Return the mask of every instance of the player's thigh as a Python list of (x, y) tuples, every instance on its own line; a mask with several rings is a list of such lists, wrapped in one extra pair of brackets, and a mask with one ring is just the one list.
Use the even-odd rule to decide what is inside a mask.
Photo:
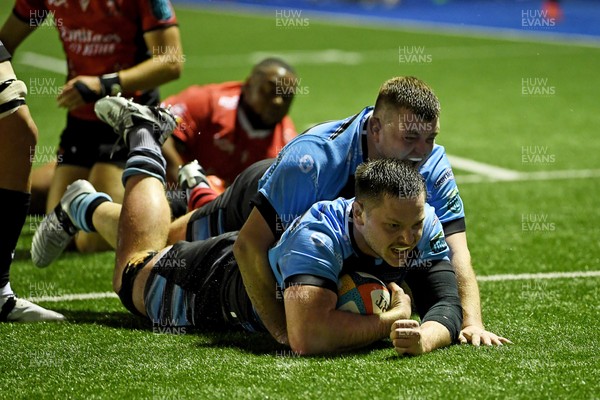
[(121, 180), (122, 176), (123, 170), (120, 166), (115, 164), (102, 162), (94, 164), (90, 173), (89, 180), (96, 189), (98, 191), (106, 193), (112, 198), (114, 202), (122, 204), (124, 195), (124, 188)]
[(26, 105), (22, 105), (15, 112), (0, 119), (0, 172), (0, 187), (13, 190), (24, 191), (28, 191), (31, 163), (35, 153), (35, 147), (37, 140), (37, 129)]
[(90, 169), (81, 166), (66, 164), (62, 164), (56, 167), (48, 195), (48, 199), (46, 205), (46, 212), (48, 213), (54, 209), (59, 202), (65, 191), (68, 185), (79, 179), (88, 179)]
[(171, 223), (169, 233), (168, 240), (167, 244), (173, 244), (181, 240), (186, 240), (186, 235), (188, 227), (188, 224), (192, 215), (193, 215), (193, 211), (192, 211), (178, 218)]
[(56, 167), (56, 162), (49, 162), (41, 166), (31, 170), (31, 202), (29, 210), (30, 214), (43, 214), (45, 213), (48, 194)]

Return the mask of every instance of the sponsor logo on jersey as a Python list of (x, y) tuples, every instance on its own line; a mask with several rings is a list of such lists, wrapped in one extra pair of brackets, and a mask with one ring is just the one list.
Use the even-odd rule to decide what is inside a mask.
[(446, 182), (450, 180), (454, 179), (453, 171), (449, 166), (441, 175), (435, 183), (433, 187), (433, 188), (437, 190), (438, 189)]
[(309, 172), (313, 169), (315, 162), (313, 158), (313, 157), (308, 154), (305, 154), (300, 158), (299, 163), (300, 170), (305, 173)]
[(447, 250), (448, 248), (442, 231), (439, 231), (430, 241), (430, 247), (433, 252), (435, 254), (443, 252)]
[(448, 199), (448, 210), (455, 214), (459, 214), (462, 210), (462, 203), (457, 188), (456, 188), (452, 190)]

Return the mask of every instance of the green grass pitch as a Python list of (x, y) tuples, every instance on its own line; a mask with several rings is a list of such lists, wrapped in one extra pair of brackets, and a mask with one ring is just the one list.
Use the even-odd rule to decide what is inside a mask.
[[(163, 97), (189, 85), (245, 78), (257, 53), (287, 55), (297, 68), (302, 85), (291, 112), (299, 130), (321, 121), (346, 117), (373, 103), (380, 83), (395, 75), (416, 75), (432, 85), (443, 104), (439, 141), (450, 154), (526, 174), (532, 179), (500, 182), (477, 182), (472, 172), (455, 168), (467, 212), (468, 238), (477, 275), (599, 271), (600, 260), (600, 187), (598, 178), (535, 179), (536, 172), (600, 170), (599, 105), (600, 48), (572, 44), (498, 39), (393, 29), (381, 26), (352, 26), (309, 18), (307, 26), (291, 28), (277, 27), (274, 15), (239, 15), (177, 7), (186, 57), (183, 78), (162, 88)], [(39, 303), (67, 315), (69, 322), (58, 324), (0, 324), (0, 398), (14, 399), (95, 398), (134, 399), (256, 399), (299, 399), (562, 398), (591, 399), (600, 397), (598, 276), (550, 279), (484, 280), (480, 282), (484, 318), (489, 329), (510, 338), (515, 344), (492, 349), (457, 345), (415, 358), (397, 358), (387, 340), (362, 351), (331, 357), (301, 358), (264, 336), (199, 334), (184, 330), (162, 334), (130, 314), (113, 298)], [(113, 254), (65, 255), (47, 270), (34, 268), (28, 253), (36, 220), (32, 218), (23, 229), (12, 270), (12, 286), (23, 298), (111, 291)], [(63, 58), (56, 31), (48, 27), (32, 35), (19, 49), (13, 61), (19, 77), (31, 86), (61, 87), (63, 75), (21, 62), (27, 52)], [(56, 107), (53, 94), (31, 93), (27, 100), (40, 131), (39, 154), (53, 154), (64, 123), (64, 112)], [(421, 62), (409, 62), (398, 55), (420, 51)], [(11, 1), (0, 5), (3, 20), (9, 11)]]

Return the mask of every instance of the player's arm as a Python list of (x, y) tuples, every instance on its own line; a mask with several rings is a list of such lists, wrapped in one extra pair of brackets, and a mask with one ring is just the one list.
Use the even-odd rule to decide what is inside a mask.
[(482, 319), (479, 288), (474, 270), (471, 263), (471, 258), (467, 243), (466, 233), (464, 231), (451, 234), (445, 238), (450, 250), (451, 262), (454, 268), (458, 285), (458, 289), (463, 309), (463, 319), (462, 330), (459, 337), (461, 343), (471, 343), (476, 346), (483, 344), (488, 346), (493, 345), (501, 345), (504, 343), (511, 343), (510, 340), (485, 330)]
[(426, 353), (451, 344), (457, 340), (462, 322), (462, 312), (455, 274), (449, 262), (445, 260), (437, 260), (431, 268), (420, 268), (410, 271), (406, 276), (406, 282), (411, 289), (416, 307), (421, 318), (422, 324), (412, 320), (400, 320), (395, 322), (390, 334), (395, 349), (399, 354), (416, 355)]
[(268, 259), (268, 250), (276, 240), (269, 226), (257, 208), (254, 208), (241, 230), (235, 243), (233, 249), (244, 283), (248, 295), (263, 324), (274, 338), (280, 343), (287, 344), (288, 340), (286, 325), (285, 311), (282, 303), (277, 301), (276, 295), (277, 286)]
[(337, 298), (337, 293), (330, 289), (318, 286), (300, 285), (291, 285), (284, 291), (284, 299), (289, 343), (293, 352), (302, 355), (320, 354), (344, 351), (362, 347), (387, 337), (394, 322), (399, 319), (407, 319), (410, 315), (410, 299), (397, 284), (393, 283), (388, 286), (392, 293), (392, 297), (390, 309), (382, 314), (364, 315), (336, 310)]
[(4, 45), (8, 52), (14, 55), (16, 49), (26, 38), (30, 34), (36, 29), (36, 25), (21, 20), (11, 13), (0, 30), (0, 40)]
[[(59, 106), (64, 107), (70, 110), (84, 104), (93, 98), (107, 93), (101, 82), (111, 79), (117, 79), (123, 92), (134, 92), (140, 90), (148, 90), (159, 86), (172, 80), (179, 78), (183, 67), (183, 57), (179, 29), (176, 25), (165, 28), (153, 30), (145, 33), (144, 38), (147, 48), (152, 51), (152, 57), (130, 68), (115, 72), (111, 78), (95, 76), (77, 76), (66, 83), (61, 94), (57, 98)], [(76, 87), (77, 82), (83, 83), (89, 90), (93, 92), (89, 98)], [(85, 96), (88, 101), (84, 100)]]
[(494, 344), (508, 343), (508, 340), (485, 330), (482, 319), (479, 289), (467, 244), (464, 207), (447, 156), (442, 153), (436, 166), (433, 171), (431, 178), (434, 183), (431, 189), (432, 196), (428, 203), (436, 208), (436, 213), (443, 225), (445, 236), (450, 252), (450, 259), (455, 271), (463, 312), (463, 322), (460, 340), (463, 344), (469, 342), (477, 346), (482, 342), (487, 345)]

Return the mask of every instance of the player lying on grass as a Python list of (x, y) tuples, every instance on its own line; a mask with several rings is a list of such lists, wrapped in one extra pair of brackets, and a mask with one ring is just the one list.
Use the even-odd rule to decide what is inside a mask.
[(463, 324), (460, 339), (463, 343), (498, 345), (508, 340), (484, 329), (481, 313), (479, 290), (467, 243), (464, 209), (449, 161), (442, 146), (434, 144), (439, 131), (440, 103), (430, 87), (415, 77), (396, 77), (385, 82), (380, 89), (374, 107), (367, 107), (357, 114), (343, 120), (324, 123), (313, 127), (285, 146), (274, 163), (270, 161), (256, 163), (243, 172), (229, 189), (212, 202), (175, 222), (171, 234), (171, 242), (185, 238), (192, 241), (239, 229), (239, 240), (234, 249), (250, 297), (264, 324), (275, 337), (285, 338), (285, 323), (283, 307), (266, 294), (275, 283), (268, 261), (268, 251), (291, 221), (304, 212), (316, 201), (354, 196), (353, 181), (356, 168), (362, 161), (387, 157), (409, 160), (417, 167), (425, 179), (428, 191), (428, 203), (434, 207), (443, 227), (450, 250), (451, 261), (456, 273), (463, 312)]
[(0, 232), (0, 322), (13, 321), (31, 322), (36, 321), (59, 321), (65, 319), (61, 314), (45, 309), (25, 300), (16, 297), (9, 282), (9, 274), (17, 242), (26, 217), (30, 199), (30, 182), (31, 160), (38, 136), (37, 128), (29, 112), (25, 99), (27, 89), (24, 83), (17, 78), (11, 64), (11, 56), (0, 40), (0, 172), (0, 218), (2, 225)]
[[(444, 148), (434, 143), (439, 130), (440, 104), (432, 89), (415, 77), (395, 77), (383, 83), (374, 107), (367, 107), (358, 114), (344, 120), (325, 123), (315, 126), (288, 144), (280, 153), (276, 163), (269, 160), (256, 163), (244, 171), (224, 193), (213, 201), (174, 222), (170, 232), (169, 243), (185, 239), (189, 241), (200, 240), (226, 232), (237, 231), (242, 239), (236, 244), (235, 251), (248, 293), (261, 320), (272, 335), (284, 343), (287, 337), (284, 308), (267, 294), (276, 282), (269, 266), (268, 251), (292, 220), (307, 210), (316, 201), (354, 196), (353, 180), (356, 167), (365, 160), (387, 157), (411, 160), (418, 168), (425, 179), (429, 194), (428, 203), (434, 207), (443, 227), (450, 250), (450, 257), (457, 276), (463, 311), (463, 323), (460, 339), (463, 343), (498, 345), (509, 341), (483, 329), (478, 285), (471, 263), (466, 239), (463, 206)], [(31, 253), (48, 265), (62, 250), (62, 244), (39, 247), (34, 240)]]
[[(274, 298), (282, 298), (285, 309), (287, 340), (293, 351), (303, 355), (335, 352), (361, 347), (390, 336), (398, 353), (416, 355), (448, 345), (457, 339), (462, 317), (456, 279), (448, 258), (441, 225), (432, 208), (425, 203), (426, 187), (420, 174), (411, 164), (391, 159), (381, 159), (358, 166), (356, 177), (356, 200), (319, 201), (289, 227), (269, 253), (270, 267), (277, 281), (267, 294)], [(127, 309), (136, 314), (148, 317), (154, 324), (197, 327), (211, 330), (241, 328), (251, 332), (263, 329), (248, 297), (232, 250), (237, 233), (228, 233), (202, 241), (190, 242), (182, 241), (165, 248), (170, 224), (169, 206), (165, 194), (165, 162), (160, 151), (165, 132), (175, 125), (165, 110), (140, 107), (121, 98), (106, 98), (97, 103), (96, 108), (101, 118), (110, 122), (123, 137), (131, 152), (123, 176), (125, 190), (124, 205), (112, 203), (105, 194), (96, 192), (87, 181), (79, 181), (69, 187), (61, 201), (63, 222), (76, 229), (98, 232), (109, 242), (116, 246), (116, 263), (112, 285)], [(342, 271), (360, 270), (375, 275), (385, 282), (406, 282), (411, 287), (422, 324), (409, 319), (411, 312), (410, 299), (396, 283), (389, 283), (392, 294), (391, 309), (379, 315), (362, 315), (336, 310), (338, 279)], [(36, 235), (50, 237), (58, 232), (53, 226), (51, 214), (42, 224)], [(141, 118), (148, 122), (130, 129)], [(153, 124), (168, 125), (168, 129), (157, 129)]]

